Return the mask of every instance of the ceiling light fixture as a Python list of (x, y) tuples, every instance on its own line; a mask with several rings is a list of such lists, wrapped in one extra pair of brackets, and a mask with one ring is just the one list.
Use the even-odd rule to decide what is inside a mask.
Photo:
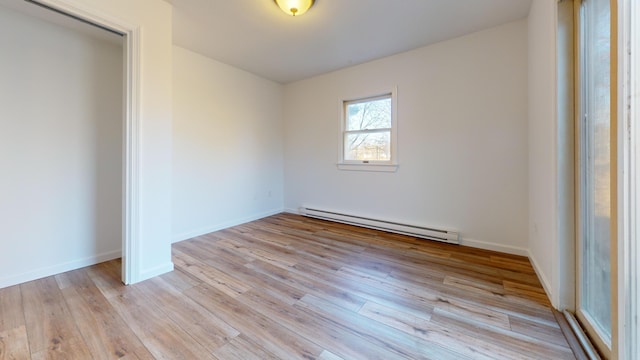
[(277, 5), (279, 6), (282, 11), (289, 15), (294, 16), (298, 16), (304, 14), (307, 10), (313, 6), (315, 0), (274, 0)]

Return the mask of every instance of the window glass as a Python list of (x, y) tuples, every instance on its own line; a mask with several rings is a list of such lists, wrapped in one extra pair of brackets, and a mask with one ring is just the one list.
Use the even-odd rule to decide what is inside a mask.
[(345, 155), (345, 160), (359, 160), (390, 161), (390, 134), (388, 130), (383, 132), (373, 133), (367, 133), (363, 134), (359, 133), (353, 134), (348, 134), (346, 140), (346, 145), (348, 150)]
[(580, 127), (580, 175), (581, 179), (580, 216), (580, 247), (579, 310), (605, 343), (610, 344), (611, 336), (611, 253), (610, 248), (611, 194), (610, 131), (611, 127), (610, 104), (610, 0), (587, 0), (582, 2), (580, 18), (581, 23), (580, 40), (580, 100), (581, 106)]
[(341, 161), (347, 163), (379, 164), (392, 163), (394, 122), (393, 117), (393, 94), (389, 93), (384, 95), (343, 102), (343, 144)]
[(359, 130), (372, 129), (391, 128), (391, 99), (389, 95), (388, 97), (382, 99), (358, 102), (348, 102), (346, 111), (347, 113), (347, 130)]

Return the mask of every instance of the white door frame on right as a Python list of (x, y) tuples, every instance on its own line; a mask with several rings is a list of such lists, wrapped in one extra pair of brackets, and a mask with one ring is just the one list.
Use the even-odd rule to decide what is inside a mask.
[(619, 240), (618, 253), (617, 329), (618, 340), (614, 355), (620, 359), (640, 359), (640, 327), (638, 323), (640, 312), (640, 265), (638, 261), (640, 257), (640, 227), (640, 212), (638, 208), (640, 201), (640, 131), (640, 69), (640, 2), (633, 0), (621, 0), (618, 5), (619, 35), (618, 43), (619, 51), (619, 61), (618, 76), (620, 80), (617, 91), (621, 94), (616, 105), (621, 120), (617, 135), (620, 140), (618, 147), (619, 158), (618, 187), (621, 191), (618, 195), (618, 212), (620, 220), (618, 226)]

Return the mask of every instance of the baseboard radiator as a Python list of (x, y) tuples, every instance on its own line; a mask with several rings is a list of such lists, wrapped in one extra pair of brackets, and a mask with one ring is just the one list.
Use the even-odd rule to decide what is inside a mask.
[(406, 235), (449, 243), (456, 244), (460, 244), (460, 237), (458, 232), (454, 231), (413, 225), (359, 216), (306, 207), (299, 208), (300, 214), (304, 216), (342, 223)]

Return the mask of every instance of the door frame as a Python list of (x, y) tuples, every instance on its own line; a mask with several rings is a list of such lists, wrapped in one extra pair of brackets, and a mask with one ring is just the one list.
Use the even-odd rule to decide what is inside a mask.
[(64, 0), (26, 0), (50, 9), (79, 19), (120, 34), (124, 37), (123, 55), (124, 69), (124, 99), (123, 115), (124, 123), (122, 197), (122, 270), (121, 279), (124, 284), (131, 284), (137, 282), (140, 277), (141, 262), (139, 229), (140, 225), (139, 209), (140, 197), (140, 174), (139, 170), (140, 162), (140, 123), (141, 105), (140, 101), (141, 71), (141, 31), (140, 26), (126, 22), (88, 5), (76, 3), (72, 4)]
[(640, 347), (638, 343), (640, 327), (636, 321), (640, 312), (638, 301), (640, 297), (640, 265), (636, 262), (640, 257), (640, 244), (638, 244), (640, 220), (640, 214), (638, 210), (640, 194), (638, 184), (640, 177), (638, 166), (640, 162), (640, 133), (637, 120), (640, 113), (640, 56), (637, 52), (640, 48), (640, 38), (637, 34), (640, 29), (640, 4), (632, 0), (620, 0), (618, 6), (618, 52), (619, 56), (618, 79), (618, 91), (620, 95), (616, 104), (620, 119), (618, 131), (618, 148), (620, 167), (618, 171), (618, 186), (621, 190), (618, 194), (618, 212), (621, 220), (618, 225), (619, 241), (617, 252), (618, 259), (617, 320), (616, 329), (618, 337), (616, 356), (621, 359), (635, 359), (640, 353)]

